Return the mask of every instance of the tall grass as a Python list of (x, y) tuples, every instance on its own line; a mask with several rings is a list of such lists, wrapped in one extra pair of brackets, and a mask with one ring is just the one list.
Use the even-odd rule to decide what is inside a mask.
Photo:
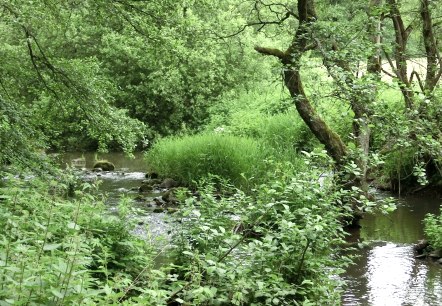
[(186, 185), (191, 185), (210, 174), (218, 176), (228, 180), (236, 186), (245, 188), (255, 181), (264, 173), (266, 166), (264, 160), (270, 156), (271, 151), (264, 146), (261, 142), (250, 138), (216, 133), (205, 133), (191, 136), (165, 138), (156, 143), (151, 150), (147, 153), (146, 158), (149, 166), (163, 176), (171, 177)]

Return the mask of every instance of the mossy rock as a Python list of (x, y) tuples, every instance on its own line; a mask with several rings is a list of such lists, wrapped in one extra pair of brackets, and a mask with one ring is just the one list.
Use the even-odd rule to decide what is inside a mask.
[(148, 183), (142, 183), (142, 184), (139, 188), (139, 192), (143, 193), (144, 192), (149, 192), (153, 190), (153, 186)]
[(154, 172), (148, 172), (150, 173), (146, 173), (145, 178), (150, 179), (158, 179), (159, 177), (158, 173)]
[(115, 165), (112, 163), (106, 160), (100, 160), (96, 162), (95, 163), (93, 167), (94, 169), (96, 168), (100, 168), (104, 171), (114, 171), (115, 169)]

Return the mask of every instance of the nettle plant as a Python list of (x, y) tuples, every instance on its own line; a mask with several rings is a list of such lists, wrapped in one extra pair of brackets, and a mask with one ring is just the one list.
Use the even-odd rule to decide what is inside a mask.
[(66, 200), (66, 195), (69, 188), (64, 179), (44, 181), (34, 178), (27, 180), (19, 180), (2, 173), (3, 182), (0, 191), (0, 226), (2, 230), (0, 234), (0, 305), (23, 304), (51, 305), (84, 304), (111, 304), (128, 298), (139, 291), (138, 287), (145, 287), (149, 273), (152, 268), (152, 247), (145, 241), (131, 234), (133, 223), (128, 220), (129, 209), (125, 200), (120, 204), (118, 216), (109, 216), (104, 205), (94, 194), (95, 186), (89, 183), (83, 183), (75, 192), (75, 197)]
[(349, 262), (349, 258), (342, 255), (339, 251), (345, 235), (340, 221), (347, 216), (349, 210), (337, 204), (342, 195), (340, 191), (336, 191), (330, 180), (319, 180), (322, 173), (319, 168), (311, 167), (309, 172), (299, 173), (288, 163), (280, 164), (272, 161), (273, 167), (264, 184), (256, 187), (250, 194), (246, 194), (228, 185), (221, 186), (221, 191), (208, 181), (202, 182), (199, 197), (186, 198), (181, 211), (176, 217), (179, 222), (174, 234), (175, 256), (174, 271), (176, 290), (170, 297), (168, 301), (196, 305), (298, 305), (311, 305), (339, 303), (340, 282), (336, 277)]

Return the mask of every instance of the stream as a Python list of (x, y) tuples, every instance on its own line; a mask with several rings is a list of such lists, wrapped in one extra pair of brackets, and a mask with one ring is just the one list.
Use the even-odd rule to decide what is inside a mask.
[[(342, 297), (342, 305), (350, 306), (357, 305), (384, 305), (393, 306), (400, 305), (427, 306), (442, 305), (442, 266), (430, 260), (419, 260), (414, 258), (413, 244), (423, 238), (423, 228), (422, 221), (426, 213), (439, 213), (439, 207), (442, 203), (441, 196), (433, 193), (415, 195), (401, 199), (396, 211), (388, 215), (367, 215), (361, 221), (362, 228), (353, 232), (349, 240), (355, 242), (360, 240), (366, 242), (368, 246), (356, 251), (357, 258), (354, 265), (348, 268), (342, 277), (348, 284)], [(145, 178), (147, 166), (141, 154), (135, 154), (135, 158), (131, 159), (120, 153), (99, 154), (98, 158), (108, 160), (115, 164), (117, 171), (97, 173), (91, 172), (95, 158), (95, 153), (67, 153), (59, 156), (60, 165), (70, 165), (87, 170), (82, 177), (87, 180), (101, 179), (102, 183), (99, 188), (108, 195), (107, 201), (110, 211), (116, 210), (116, 206), (123, 195), (133, 199), (134, 206), (140, 209), (140, 213), (136, 216), (139, 224), (134, 234), (152, 237), (165, 236), (169, 230), (166, 213), (153, 213), (152, 205), (146, 205), (150, 200), (161, 195), (161, 190), (154, 190), (141, 202), (134, 200), (139, 193), (136, 189)]]
[(361, 229), (354, 232), (351, 238), (354, 242), (360, 239), (369, 243), (369, 246), (358, 251), (359, 258), (355, 259), (355, 264), (347, 269), (343, 277), (347, 282), (348, 286), (342, 297), (342, 305), (352, 306), (357, 305), (420, 306), (426, 305), (431, 306), (442, 305), (442, 266), (430, 260), (414, 259), (413, 244), (424, 237), (422, 220), (427, 213), (438, 214), (442, 200), (439, 195), (432, 192), (415, 196), (409, 196), (401, 199), (396, 211), (388, 215), (367, 215), (361, 221)]
[[(106, 203), (111, 213), (116, 212), (118, 204), (123, 197), (129, 198), (133, 203), (133, 207), (138, 209), (136, 217), (138, 224), (134, 230), (134, 234), (151, 239), (161, 238), (168, 235), (169, 227), (165, 213), (153, 213), (155, 206), (153, 203), (154, 198), (162, 196), (162, 190), (152, 190), (152, 192), (142, 194), (141, 200), (136, 199), (141, 197), (138, 188), (145, 179), (145, 175), (148, 170), (146, 163), (143, 159), (142, 153), (135, 153), (134, 158), (130, 158), (122, 153), (100, 153), (97, 158), (96, 153), (85, 153), (71, 152), (69, 153), (64, 153), (58, 157), (60, 167), (65, 168), (68, 166), (78, 169), (82, 169), (81, 178), (86, 181), (91, 181), (100, 180), (99, 190), (106, 195)], [(108, 160), (115, 165), (115, 171), (93, 172), (92, 169), (96, 158)]]

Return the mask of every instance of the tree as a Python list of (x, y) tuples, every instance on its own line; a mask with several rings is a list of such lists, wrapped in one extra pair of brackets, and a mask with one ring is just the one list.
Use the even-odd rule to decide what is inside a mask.
[(297, 110), (304, 121), (313, 133), (324, 146), (330, 155), (338, 164), (342, 163), (347, 153), (347, 148), (337, 133), (331, 130), (323, 119), (317, 114), (307, 96), (304, 89), (300, 72), (302, 54), (315, 47), (310, 38), (310, 31), (317, 18), (313, 0), (303, 0), (298, 1), (297, 12), (296, 16), (293, 12), (292, 16), (296, 17), (299, 23), (292, 42), (288, 48), (284, 51), (278, 49), (261, 47), (255, 47), (255, 50), (262, 54), (275, 56), (280, 60), (284, 68), (284, 82), (288, 89), (294, 101)]
[[(262, 54), (276, 57), (282, 65), (284, 82), (302, 119), (342, 170), (349, 161), (357, 164), (360, 170), (353, 177), (352, 184), (367, 190), (367, 175), (370, 154), (374, 151), (370, 148), (371, 128), (384, 115), (379, 107), (375, 107), (378, 88), (384, 86), (380, 73), (384, 72), (398, 81), (399, 88), (403, 95), (406, 108), (413, 109), (417, 115), (412, 118), (422, 117), (429, 110), (425, 110), (427, 103), (417, 103), (421, 106), (417, 109), (415, 87), (417, 83), (427, 100), (436, 101), (434, 91), (441, 75), (440, 70), (441, 64), (431, 12), (436, 8), (427, 1), (415, 2), (408, 5), (412, 7), (417, 5), (418, 13), (413, 24), (422, 23), (422, 34), (412, 38), (413, 48), (419, 49), (419, 36), (422, 37), (426, 59), (426, 79), (424, 83), (416, 71), (412, 72), (410, 79), (407, 73), (407, 61), (409, 57), (407, 50), (409, 39), (413, 26), (405, 27), (400, 10), (400, 6), (395, 0), (389, 0), (385, 3), (377, 0), (352, 2), (331, 7), (329, 3), (311, 0), (299, 0), (295, 10), (290, 1), (282, 2), (271, 2), (255, 1), (253, 10), (256, 21), (250, 21), (245, 25), (254, 27), (260, 30), (270, 25), (279, 25), (286, 24), (286, 28), (291, 30), (293, 37), (286, 50), (258, 46), (254, 49)], [(353, 130), (351, 142), (356, 146), (356, 150), (350, 149), (345, 141), (346, 136), (333, 131), (324, 119), (315, 109), (303, 81), (303, 63), (310, 53), (320, 57), (324, 66), (332, 80), (337, 91), (336, 95), (349, 105), (353, 114)], [(382, 68), (382, 55), (392, 67), (393, 75)], [(429, 119), (427, 115), (427, 122), (420, 122), (420, 128), (436, 124), (435, 118)], [(393, 35), (395, 39), (394, 49), (388, 49), (388, 40)], [(437, 139), (441, 129), (437, 128), (432, 135), (432, 139)], [(342, 10), (336, 15), (335, 7), (345, 8), (350, 14)], [(386, 16), (392, 20), (392, 26), (385, 25)], [(364, 60), (367, 64), (361, 74), (361, 64)], [(322, 14), (318, 15), (315, 7), (319, 5)], [(326, 13), (332, 10), (335, 16)]]
[(0, 35), (4, 43), (0, 46), (2, 72), (0, 76), (2, 94), (17, 107), (17, 115), (25, 112), (29, 114), (27, 122), (31, 130), (40, 131), (42, 148), (46, 146), (43, 142), (60, 148), (60, 141), (68, 142), (70, 137), (73, 144), (83, 139), (94, 140), (102, 150), (113, 143), (128, 152), (133, 150), (136, 144), (143, 136), (145, 129), (142, 123), (127, 116), (124, 110), (115, 108), (112, 102), (113, 84), (100, 72), (100, 63), (93, 57), (77, 58), (71, 55), (76, 51), (69, 52), (59, 46), (64, 41), (58, 38), (70, 36), (70, 26), (74, 26), (70, 19), (80, 19), (79, 12), (85, 9), (88, 3), (81, 6), (69, 1), (49, 1), (34, 3), (18, 1), (2, 1), (0, 4), (2, 20), (0, 27)]

